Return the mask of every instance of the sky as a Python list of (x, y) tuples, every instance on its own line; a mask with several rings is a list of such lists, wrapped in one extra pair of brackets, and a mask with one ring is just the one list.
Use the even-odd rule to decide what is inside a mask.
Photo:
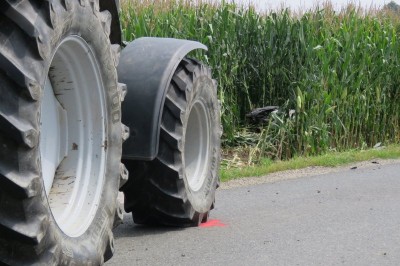
[[(316, 1), (310, 0), (312, 1), (302, 0), (227, 0), (239, 4), (243, 4), (247, 5), (249, 2), (256, 6), (259, 11), (264, 11), (272, 9), (279, 9), (283, 5), (292, 9), (293, 10), (305, 10), (309, 9), (313, 7), (318, 3), (325, 2), (323, 1)], [(335, 10), (339, 10), (349, 2), (356, 3), (356, 4), (360, 3), (362, 7), (369, 7), (373, 6), (378, 8), (390, 2), (390, 0), (361, 0), (357, 1), (341, 0), (332, 0), (330, 1), (335, 9)], [(400, 0), (395, 0), (396, 3), (400, 4)]]

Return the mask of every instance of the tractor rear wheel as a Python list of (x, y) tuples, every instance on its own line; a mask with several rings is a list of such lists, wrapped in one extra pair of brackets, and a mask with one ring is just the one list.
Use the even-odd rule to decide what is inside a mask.
[(140, 224), (160, 224), (176, 226), (196, 226), (207, 220), (209, 212), (214, 207), (215, 191), (219, 183), (218, 173), (220, 157), (220, 141), (221, 133), (219, 103), (218, 104), (216, 82), (211, 77), (211, 70), (196, 60), (185, 58), (180, 64), (174, 74), (168, 89), (162, 113), (158, 156), (152, 161), (123, 161), (131, 174), (128, 182), (121, 188), (125, 195), (125, 210), (132, 213), (134, 222)]
[(119, 46), (111, 46), (109, 38), (111, 17), (108, 11), (100, 12), (97, 0), (79, 0), (57, 1), (7, 1), (1, 4), (0, 29), (0, 264), (21, 265), (41, 264), (46, 265), (99, 265), (112, 256), (114, 250), (112, 231), (118, 207), (117, 196), (121, 178), (127, 179), (126, 169), (120, 162), (123, 138), (128, 135), (121, 123), (120, 101), (123, 95), (124, 86), (117, 83), (116, 65), (118, 58)]

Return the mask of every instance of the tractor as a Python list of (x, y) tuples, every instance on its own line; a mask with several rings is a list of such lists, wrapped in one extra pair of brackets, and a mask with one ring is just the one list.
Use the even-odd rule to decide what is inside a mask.
[[(195, 50), (208, 48), (198, 42), (166, 38), (139, 38), (130, 43), (124, 43), (119, 18), (120, 5), (118, 0), (0, 0), (0, 265), (101, 265), (112, 257), (114, 251), (113, 228), (122, 222), (123, 212), (132, 213), (134, 223), (148, 225), (155, 224), (180, 227), (193, 226), (206, 222), (215, 202), (215, 192), (219, 184), (220, 142), (222, 131), (216, 81), (212, 77), (210, 68), (187, 54)], [(124, 194), (124, 204), (117, 199), (120, 191)]]

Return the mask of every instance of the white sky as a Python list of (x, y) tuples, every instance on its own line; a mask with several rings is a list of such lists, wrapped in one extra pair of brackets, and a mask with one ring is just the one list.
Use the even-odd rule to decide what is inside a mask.
[[(301, 9), (302, 11), (315, 7), (318, 3), (322, 3), (325, 1), (318, 1), (310, 0), (312, 1), (302, 0), (243, 0), (227, 0), (230, 2), (234, 2), (238, 4), (242, 4), (246, 5), (250, 2), (255, 6), (261, 11), (265, 11), (271, 9), (280, 9), (283, 3), (284, 7), (288, 7), (293, 10), (297, 10)], [(363, 7), (381, 7), (385, 4), (389, 3), (391, 0), (360, 0), (356, 1), (342, 0), (330, 0), (336, 10), (339, 10), (349, 2), (359, 4)], [(400, 0), (393, 1), (399, 4)]]

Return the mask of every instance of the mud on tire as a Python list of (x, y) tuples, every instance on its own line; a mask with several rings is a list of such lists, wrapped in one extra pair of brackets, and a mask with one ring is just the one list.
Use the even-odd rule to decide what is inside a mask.
[(196, 60), (185, 58), (180, 64), (174, 74), (168, 89), (163, 109), (159, 145), (159, 151), (155, 160), (149, 162), (127, 160), (123, 161), (131, 174), (128, 182), (121, 188), (125, 195), (125, 210), (132, 213), (134, 222), (140, 224), (160, 224), (176, 226), (196, 226), (208, 219), (209, 211), (214, 207), (215, 197), (215, 191), (219, 183), (220, 141), (221, 133), (219, 103), (218, 103), (216, 82), (211, 77), (211, 70)]
[[(117, 195), (121, 180), (127, 179), (125, 167), (120, 163), (122, 142), (127, 130), (121, 123), (120, 101), (123, 97), (124, 86), (117, 83), (116, 65), (118, 61), (119, 46), (110, 44), (109, 40), (111, 16), (107, 11), (99, 12), (98, 0), (55, 0), (49, 1), (29, 0), (10, 1), (0, 3), (0, 201), (0, 264), (21, 265), (35, 264), (52, 265), (81, 265), (85, 264), (98, 265), (111, 257), (113, 253), (113, 238), (111, 230), (114, 222), (118, 223), (119, 218), (115, 215), (118, 208)], [(75, 204), (79, 212), (75, 217), (82, 218), (70, 221), (83, 230), (74, 231), (74, 225), (61, 226), (63, 222), (58, 223), (55, 210), (51, 205), (51, 197), (56, 183), (72, 178), (67, 187), (71, 190), (81, 192), (73, 183), (79, 181), (78, 176), (67, 176), (60, 172), (60, 168), (73, 152), (82, 151), (87, 139), (80, 139), (84, 143), (75, 143), (73, 136), (68, 138), (64, 159), (56, 172), (52, 189), (45, 189), (44, 164), (41, 154), (44, 133), (41, 124), (45, 114), (41, 112), (46, 85), (53, 84), (55, 97), (63, 97), (59, 89), (65, 89), (66, 95), (71, 91), (77, 91), (86, 95), (92, 89), (88, 80), (85, 86), (74, 81), (85, 80), (85, 76), (67, 66), (71, 62), (67, 52), (58, 53), (60, 47), (65, 47), (72, 51), (75, 44), (82, 44), (82, 63), (86, 64), (84, 51), (93, 60), (87, 64), (94, 66), (93, 72), (102, 88), (101, 95), (96, 96), (103, 107), (104, 117), (96, 118), (104, 122), (103, 137), (98, 139), (105, 140), (100, 144), (93, 143), (92, 148), (102, 153), (100, 157), (104, 159), (102, 171), (92, 171), (89, 175), (99, 174), (100, 185), (96, 184), (96, 191), (90, 191), (93, 178), (81, 183), (88, 193), (94, 192), (98, 197), (94, 197), (97, 206), (91, 204), (86, 217), (84, 208), (79, 206), (89, 203), (90, 198), (82, 198), (82, 204)], [(70, 100), (66, 107), (69, 120), (80, 119), (69, 112), (73, 107)], [(78, 108), (86, 110), (87, 106), (81, 104)], [(75, 164), (82, 168), (91, 166)], [(93, 162), (90, 157), (86, 164)], [(73, 196), (70, 190), (66, 195)], [(88, 135), (97, 133), (88, 131)], [(68, 198), (65, 207), (69, 207)], [(62, 45), (71, 41), (66, 47)], [(93, 158), (98, 155), (93, 153)]]

